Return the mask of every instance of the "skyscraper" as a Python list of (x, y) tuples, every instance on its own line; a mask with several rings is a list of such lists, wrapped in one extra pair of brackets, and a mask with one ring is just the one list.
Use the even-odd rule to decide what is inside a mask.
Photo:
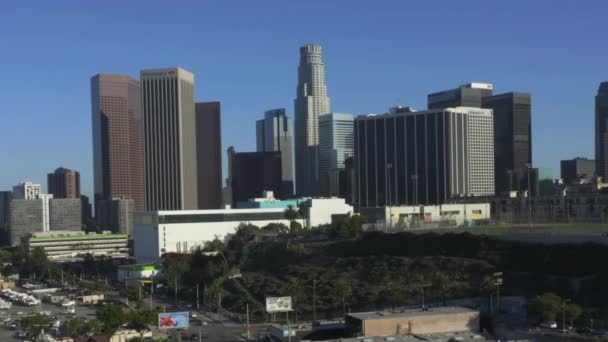
[(596, 165), (595, 160), (588, 159), (586, 158), (579, 157), (569, 160), (561, 160), (560, 165), (560, 174), (564, 184), (576, 184), (581, 180), (589, 182), (593, 180), (596, 170)]
[(194, 98), (194, 74), (182, 68), (177, 68), (151, 69), (141, 71), (141, 83), (143, 100), (144, 134), (144, 146), (145, 210), (173, 210), (198, 209), (197, 185), (196, 124)]
[(230, 180), (232, 203), (235, 207), (238, 202), (244, 201), (262, 196), (263, 191), (267, 191), (280, 192), (282, 185), (282, 172), (281, 153), (277, 151), (267, 152), (246, 152), (236, 153), (233, 147), (228, 148), (228, 155), (230, 168), (229, 172)]
[(220, 102), (204, 102), (195, 104), (196, 122), (197, 167), (198, 177), (198, 209), (218, 209), (222, 208), (222, 185), (221, 130), (221, 107)]
[(48, 193), (53, 195), (53, 198), (80, 198), (80, 177), (79, 172), (61, 167), (55, 170), (54, 172), (47, 175)]
[(595, 100), (595, 150), (596, 160), (597, 176), (602, 177), (604, 181), (608, 180), (608, 82), (602, 82), (599, 87)]
[(9, 205), (12, 198), (12, 192), (10, 191), (0, 191), (0, 226), (3, 226), (8, 225), (9, 211)]
[(354, 155), (354, 118), (352, 114), (344, 113), (329, 113), (319, 116), (319, 185), (320, 195), (325, 196), (339, 196), (339, 177), (340, 171), (344, 170), (346, 157)]
[(318, 124), (318, 115), (330, 112), (330, 99), (327, 95), (325, 76), (325, 66), (322, 60), (322, 50), (320, 45), (309, 44), (300, 48), (300, 63), (298, 69), (298, 77), (297, 96), (294, 102), (295, 112), (295, 137), (296, 193), (300, 196), (313, 196), (317, 194), (319, 189), (318, 178), (318, 145), (319, 141)]
[(474, 107), (478, 108), (482, 107), (482, 98), (492, 95), (493, 85), (486, 83), (468, 83), (457, 88), (445, 91), (429, 94), (427, 98), (428, 102), (428, 109), (436, 109), (460, 107)]
[(467, 196), (490, 196), (494, 195), (493, 144), (492, 110), (463, 107), (421, 111), (392, 111), (388, 114), (361, 116), (355, 119), (355, 160), (358, 207), (380, 207), (388, 205), (404, 205), (441, 204), (452, 198)]
[(293, 162), (293, 146), (292, 123), (284, 108), (265, 111), (264, 119), (256, 121), (256, 143), (258, 152), (267, 152), (278, 151), (281, 153), (282, 167), (282, 177), (283, 185), (280, 193), (275, 196), (285, 197), (289, 197), (293, 196), (294, 177)]
[(484, 97), (482, 101), (483, 108), (492, 109), (494, 118), (495, 186), (495, 191), (497, 195), (510, 191), (520, 191), (528, 188), (527, 181), (528, 168), (532, 164), (531, 113), (531, 97), (529, 93), (512, 92), (508, 93)]
[(140, 210), (144, 209), (143, 137), (142, 133), (143, 123), (141, 104), (141, 91), (139, 81), (131, 77), (124, 75), (98, 74), (91, 78), (92, 125), (93, 135), (94, 187), (94, 201), (96, 209), (100, 200), (108, 200), (115, 196), (123, 196), (134, 200), (136, 209)]

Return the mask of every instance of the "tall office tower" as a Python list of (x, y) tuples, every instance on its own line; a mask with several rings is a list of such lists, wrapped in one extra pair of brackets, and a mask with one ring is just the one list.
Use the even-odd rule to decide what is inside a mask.
[(258, 198), (262, 196), (263, 191), (267, 191), (280, 192), (282, 185), (282, 170), (281, 153), (277, 151), (271, 152), (247, 152), (235, 153), (233, 146), (228, 149), (230, 183), (232, 203), (235, 207), (238, 202), (246, 201), (253, 198)]
[(281, 152), (283, 185), (280, 194), (274, 195), (283, 198), (293, 196), (294, 191), (293, 186), (294, 175), (293, 164), (293, 146), (292, 123), (284, 108), (265, 111), (264, 119), (256, 121), (256, 130), (257, 152), (268, 152), (277, 151)]
[(143, 120), (141, 104), (141, 91), (139, 81), (126, 75), (97, 74), (91, 78), (92, 127), (93, 131), (94, 201), (96, 209), (100, 200), (110, 199), (115, 196), (123, 196), (134, 199), (137, 210), (144, 210), (144, 173), (143, 150)]
[(569, 160), (561, 160), (560, 165), (561, 177), (565, 185), (566, 184), (576, 184), (581, 181), (588, 182), (592, 181), (595, 176), (596, 166), (595, 160), (579, 157)]
[(61, 167), (55, 170), (54, 172), (47, 175), (48, 193), (53, 195), (53, 198), (79, 198), (80, 194), (80, 177), (79, 172)]
[(49, 230), (59, 230), (63, 231), (66, 230), (77, 231), (82, 230), (82, 204), (80, 198), (55, 199), (53, 198), (48, 201), (49, 205)]
[(608, 180), (608, 82), (602, 82), (599, 87), (595, 100), (595, 139), (596, 173), (598, 177), (602, 177), (604, 181)]
[(482, 107), (482, 100), (484, 97), (491, 96), (492, 94), (493, 85), (485, 83), (468, 83), (454, 89), (435, 93), (427, 95), (428, 105), (428, 109), (438, 109), (460, 107), (474, 107), (478, 108)]
[(122, 197), (118, 197), (110, 200), (101, 201), (101, 206), (99, 210), (102, 214), (102, 220), (99, 221), (100, 230), (108, 230), (117, 233), (122, 233), (130, 235), (132, 234), (134, 203), (132, 199)]
[(490, 196), (494, 194), (494, 163), (492, 111), (488, 109), (457, 107), (416, 112), (396, 111), (387, 114), (362, 116), (355, 118), (355, 145), (357, 196), (357, 207), (379, 207), (390, 205), (442, 204), (451, 198), (469, 196)]
[(339, 196), (339, 179), (340, 171), (344, 170), (346, 158), (353, 155), (354, 151), (354, 118), (352, 114), (344, 113), (330, 113), (319, 116), (319, 193), (323, 196)]
[(198, 200), (196, 140), (196, 123), (194, 99), (194, 74), (182, 68), (173, 68), (141, 70), (141, 82), (143, 98), (144, 136), (144, 146), (145, 210), (181, 210), (198, 208)]
[(12, 198), (12, 192), (10, 191), (0, 191), (0, 226), (3, 226), (8, 225), (9, 209), (9, 204)]
[(29, 200), (38, 198), (41, 193), (41, 185), (32, 183), (33, 182), (26, 181), (13, 187), (12, 199), (24, 199)]
[(318, 126), (318, 119), (319, 115), (330, 112), (330, 99), (327, 95), (325, 76), (325, 66), (322, 60), (322, 50), (320, 45), (309, 44), (300, 48), (300, 64), (298, 68), (298, 77), (297, 96), (294, 102), (295, 112), (295, 159), (296, 193), (300, 196), (315, 196), (318, 192), (318, 145), (319, 141)]
[(531, 115), (531, 97), (530, 93), (511, 92), (503, 94), (485, 97), (482, 102), (483, 108), (492, 109), (494, 118), (495, 190), (497, 195), (511, 191), (528, 190), (527, 174), (532, 162)]
[(221, 152), (221, 107), (220, 102), (195, 103), (196, 123), (197, 166), (198, 178), (198, 209), (218, 209), (222, 208), (222, 161)]

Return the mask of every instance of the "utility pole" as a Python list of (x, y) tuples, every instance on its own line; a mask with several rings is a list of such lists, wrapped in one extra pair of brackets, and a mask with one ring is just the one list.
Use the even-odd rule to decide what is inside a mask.
[(388, 195), (389, 215), (389, 226), (392, 230), (392, 199), (391, 188), (392, 186), (391, 179), (392, 163), (387, 163), (386, 167), (387, 169), (388, 187), (387, 185), (388, 191)]
[(500, 313), (499, 309), (500, 307), (500, 300), (499, 289), (503, 282), (502, 275), (504, 274), (501, 272), (495, 272), (493, 275), (494, 279), (494, 283), (496, 287), (497, 291), (496, 298), (496, 309), (497, 313)]
[(531, 197), (532, 191), (531, 193), (531, 188), (530, 184), (531, 184), (530, 180), (531, 176), (530, 178), (531, 173), (530, 173), (532, 166), (531, 164), (526, 164), (528, 168), (528, 196), (529, 222), (529, 232), (533, 231), (532, 230), (532, 214), (531, 201)]
[(565, 316), (566, 305), (572, 300), (568, 299), (565, 299), (563, 303), (562, 324), (562, 329), (564, 336), (566, 333)]
[(250, 326), (249, 315), (249, 311), (248, 302), (246, 305), (246, 327), (247, 337), (248, 341), (250, 337)]
[(196, 307), (198, 311), (199, 309), (199, 285), (197, 282), (196, 289)]
[(316, 322), (317, 318), (316, 320), (316, 279), (313, 279), (313, 323)]
[(174, 282), (174, 290), (175, 302), (176, 307), (178, 303), (177, 300), (178, 291), (177, 288), (177, 277), (175, 277)]

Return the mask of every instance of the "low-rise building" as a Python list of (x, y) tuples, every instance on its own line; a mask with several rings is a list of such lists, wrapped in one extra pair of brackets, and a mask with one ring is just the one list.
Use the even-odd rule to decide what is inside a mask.
[(490, 203), (469, 203), (467, 204), (447, 204), (427, 206), (400, 206), (373, 208), (361, 208), (360, 213), (367, 217), (369, 224), (368, 229), (380, 230), (385, 227), (395, 230), (413, 229), (416, 228), (451, 227), (470, 226), (489, 223), (490, 217)]
[(53, 232), (35, 233), (28, 240), (28, 249), (31, 251), (37, 247), (43, 248), (49, 259), (57, 261), (69, 261), (82, 259), (86, 254), (90, 254), (94, 256), (105, 256), (115, 258), (127, 258), (129, 255), (128, 238), (128, 234), (113, 234), (107, 231), (100, 234), (71, 231), (51, 231)]
[(469, 331), (479, 331), (480, 327), (479, 316), (479, 311), (463, 307), (437, 307), (430, 309), (410, 309), (397, 312), (371, 312), (347, 314), (345, 318), (345, 331), (348, 336), (378, 336), (401, 335), (422, 335)]
[[(242, 223), (247, 223), (262, 227), (272, 223), (280, 223), (289, 226), (290, 222), (285, 217), (285, 206), (274, 206), (267, 208), (260, 208), (209, 210), (159, 211), (139, 212), (135, 213), (134, 236), (134, 255), (139, 263), (153, 263), (159, 261), (161, 256), (166, 253), (190, 253), (198, 247), (203, 247), (204, 243), (218, 238), (223, 239), (235, 233), (238, 226)], [(327, 199), (306, 199), (306, 213), (303, 217), (299, 216), (295, 221), (306, 227), (312, 227), (323, 224), (328, 224), (340, 217), (351, 215), (353, 211), (352, 206), (346, 204), (344, 199), (331, 198)]]

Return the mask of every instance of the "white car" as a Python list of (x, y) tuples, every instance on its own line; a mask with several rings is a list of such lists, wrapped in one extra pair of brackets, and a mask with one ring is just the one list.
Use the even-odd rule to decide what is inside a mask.
[(540, 327), (550, 329), (556, 329), (557, 327), (557, 323), (554, 321), (545, 321), (547, 322), (542, 322), (540, 325)]
[(62, 308), (63, 307), (70, 307), (75, 305), (75, 301), (71, 300), (66, 300), (61, 303)]
[(195, 312), (191, 312), (190, 315), (191, 318), (197, 318), (197, 314)]

